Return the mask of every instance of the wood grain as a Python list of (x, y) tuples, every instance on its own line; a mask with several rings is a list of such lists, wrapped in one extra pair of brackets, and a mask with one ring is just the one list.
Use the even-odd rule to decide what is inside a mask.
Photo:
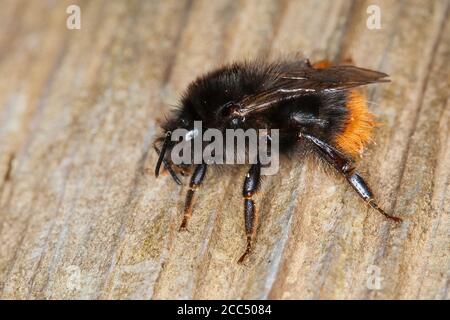
[[(449, 299), (450, 161), (449, 118), (450, 2), (446, 0), (368, 1), (175, 0), (169, 1), (29, 1), (2, 0), (0, 14), (0, 214), (0, 299), (309, 299)], [(279, 174), (266, 179), (256, 199), (261, 213), (256, 250), (244, 266), (235, 263), (245, 246), (241, 189), (246, 168), (238, 168), (224, 177), (211, 171), (199, 192), (188, 234), (178, 232), (186, 187), (176, 186), (169, 177), (155, 179), (151, 173), (157, 159), (151, 148), (160, 121), (171, 109), (189, 82), (202, 73), (227, 62), (260, 56), (272, 57), (301, 54), (314, 60), (326, 58), (337, 61), (351, 58), (357, 65), (389, 73), (392, 83), (367, 88), (372, 110), (382, 123), (358, 165), (384, 206), (405, 220), (398, 228), (361, 202), (343, 179), (325, 173), (314, 162), (283, 158)], [(81, 30), (66, 29), (66, 7), (74, 2), (81, 7)], [(371, 3), (380, 6), (382, 29), (368, 30), (366, 9)], [(372, 287), (370, 270), (380, 271), (380, 287)]]

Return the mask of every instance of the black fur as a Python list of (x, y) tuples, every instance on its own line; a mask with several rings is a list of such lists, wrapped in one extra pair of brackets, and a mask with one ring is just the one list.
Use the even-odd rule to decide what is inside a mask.
[[(282, 99), (272, 104), (270, 108), (255, 112), (243, 117), (238, 117), (232, 112), (240, 107), (239, 103), (244, 98), (268, 90), (277, 85), (277, 80), (280, 74), (294, 68), (312, 68), (306, 65), (299, 66), (302, 61), (270, 63), (258, 62), (237, 63), (220, 68), (201, 77), (190, 84), (181, 101), (181, 105), (163, 126), (164, 134), (168, 131), (172, 131), (178, 128), (192, 129), (195, 120), (202, 120), (203, 130), (210, 128), (216, 128), (220, 130), (241, 128), (245, 130), (250, 128), (259, 129), (280, 129), (280, 152), (289, 152), (299, 148), (298, 133), (302, 132), (312, 134), (331, 144), (334, 142), (334, 137), (342, 131), (348, 112), (345, 105), (347, 92), (346, 90), (312, 92), (288, 99)], [(307, 145), (301, 145), (300, 148), (307, 148)], [(162, 141), (161, 137), (158, 142)]]

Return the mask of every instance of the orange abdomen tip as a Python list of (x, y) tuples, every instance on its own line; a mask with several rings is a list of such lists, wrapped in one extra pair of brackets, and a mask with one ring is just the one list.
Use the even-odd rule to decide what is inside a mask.
[(362, 153), (365, 144), (370, 140), (374, 126), (376, 125), (373, 114), (369, 112), (365, 96), (360, 92), (356, 90), (352, 90), (348, 92), (346, 103), (346, 106), (348, 110), (347, 118), (345, 122), (343, 131), (336, 136), (336, 142), (340, 149), (351, 156), (355, 156)]

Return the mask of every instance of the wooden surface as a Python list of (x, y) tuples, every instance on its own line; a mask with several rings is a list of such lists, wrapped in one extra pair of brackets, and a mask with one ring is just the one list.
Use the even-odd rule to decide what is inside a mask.
[[(81, 1), (81, 30), (66, 29), (66, 7), (75, 1), (1, 1), (0, 19), (0, 298), (179, 299), (246, 298), (267, 299), (355, 299), (449, 299), (450, 161), (450, 109), (448, 105), (450, 38), (449, 0), (423, 1), (268, 1)], [(368, 88), (372, 109), (382, 123), (358, 166), (370, 183), (384, 207), (405, 220), (398, 228), (362, 203), (342, 178), (327, 175), (311, 161), (284, 160), (279, 174), (265, 180), (257, 199), (262, 214), (255, 251), (244, 267), (235, 263), (245, 246), (242, 209), (241, 188), (246, 169), (242, 168), (226, 176), (209, 174), (198, 196), (188, 234), (178, 232), (186, 187), (179, 187), (168, 177), (156, 179), (151, 175), (157, 158), (150, 147), (158, 128), (158, 121), (175, 105), (186, 85), (201, 73), (228, 61), (261, 55), (270, 56), (300, 53), (314, 60), (328, 58), (337, 61), (351, 57), (356, 65), (388, 72), (393, 82)], [(366, 26), (367, 6), (376, 3), (381, 9), (381, 30), (369, 30)], [(379, 286), (371, 286), (371, 272), (379, 272)]]

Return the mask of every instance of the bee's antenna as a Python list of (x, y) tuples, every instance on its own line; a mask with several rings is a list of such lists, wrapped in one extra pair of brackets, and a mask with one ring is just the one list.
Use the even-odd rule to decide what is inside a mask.
[(166, 134), (162, 147), (161, 151), (155, 146), (154, 146), (159, 156), (156, 166), (155, 171), (155, 176), (158, 177), (159, 175), (160, 167), (163, 161), (167, 148), (167, 146), (170, 140), (171, 134), (171, 133), (169, 130)]
[(167, 147), (170, 142), (171, 134), (169, 130), (166, 134), (161, 150), (161, 152), (155, 145), (154, 148), (155, 150), (159, 156), (158, 159), (155, 169), (155, 176), (158, 178), (161, 165), (162, 164), (164, 164), (164, 166), (169, 172), (174, 180), (177, 184), (181, 185), (181, 181), (180, 180), (167, 161), (164, 157), (167, 150)]

